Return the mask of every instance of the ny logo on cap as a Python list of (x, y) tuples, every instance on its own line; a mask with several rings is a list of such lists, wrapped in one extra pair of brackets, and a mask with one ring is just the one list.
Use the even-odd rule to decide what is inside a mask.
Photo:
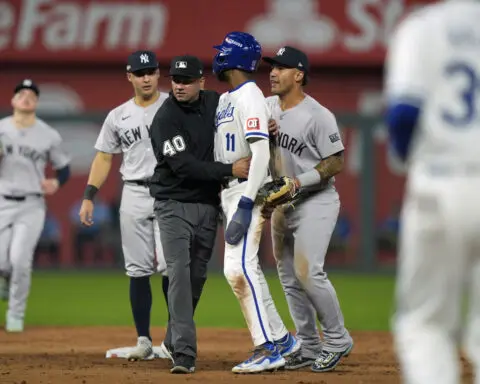
[(23, 86), (27, 86), (28, 87), (32, 85), (32, 81), (29, 79), (25, 79), (23, 82)]
[(276, 55), (278, 56), (282, 56), (285, 51), (285, 48), (280, 48), (277, 53)]
[(149, 63), (149, 58), (147, 54), (142, 54), (141, 53), (140, 58), (141, 63)]
[(185, 61), (177, 61), (175, 64), (175, 68), (186, 69), (187, 67), (187, 62)]

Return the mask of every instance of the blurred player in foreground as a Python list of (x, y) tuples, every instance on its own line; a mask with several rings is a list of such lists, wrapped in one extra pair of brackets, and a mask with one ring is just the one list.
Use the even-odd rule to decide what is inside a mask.
[[(70, 158), (63, 149), (62, 140), (57, 131), (35, 116), (38, 103), (39, 87), (27, 78), (15, 87), (12, 101), (13, 115), (0, 120), (0, 289), (8, 299), (8, 309), (6, 317), (6, 332), (21, 332), (24, 328), (24, 319), (31, 282), (32, 263), (35, 249), (44, 225), (46, 210), (44, 195), (53, 195), (70, 177)], [(45, 166), (50, 161), (57, 173), (55, 178), (45, 178)]]
[(220, 45), (213, 47), (218, 50), (213, 62), (213, 70), (219, 80), (229, 83), (230, 90), (221, 95), (217, 109), (215, 145), (215, 160), (227, 163), (232, 163), (245, 156), (252, 156), (248, 179), (230, 178), (221, 194), (222, 205), (227, 221), (225, 240), (224, 273), (238, 300), (247, 323), (255, 346), (253, 356), (233, 368), (233, 373), (254, 373), (273, 370), (284, 367), (285, 357), (299, 350), (300, 344), (287, 330), (276, 309), (258, 259), (258, 252), (264, 221), (261, 215), (261, 205), (255, 203), (258, 189), (269, 180), (268, 167), (270, 158), (268, 120), (270, 114), (261, 90), (250, 78), (249, 74), (257, 70), (261, 54), (261, 47), (252, 35), (241, 32), (228, 33)]
[[(457, 347), (459, 334), (464, 337), (467, 355), (471, 360), (477, 373), (475, 383), (480, 383), (478, 371), (480, 367), (480, 160), (478, 145), (480, 138), (480, 3), (472, 0), (442, 2), (428, 6), (408, 16), (395, 31), (387, 57), (386, 96), (388, 100), (387, 121), (390, 133), (391, 144), (397, 155), (406, 160), (408, 172), (401, 223), (397, 285), (397, 307), (393, 325), (396, 349), (405, 383), (432, 384), (452, 384), (460, 382), (460, 367)], [(469, 294), (469, 309), (466, 327), (461, 327), (463, 294)]]
[[(128, 56), (127, 71), (128, 81), (132, 84), (135, 96), (111, 111), (106, 118), (95, 145), (97, 152), (92, 164), (83, 202), (79, 214), (81, 222), (88, 226), (93, 224), (94, 197), (105, 181), (110, 171), (113, 155), (123, 153), (122, 165), (120, 171), (124, 182), (120, 210), (120, 226), (126, 273), (130, 278), (130, 302), (138, 337), (137, 345), (126, 357), (130, 360), (150, 360), (155, 357), (150, 332), (150, 314), (152, 303), (152, 296), (150, 278), (157, 270), (163, 274), (163, 292), (167, 301), (168, 281), (158, 225), (154, 217), (153, 205), (154, 201), (149, 192), (150, 180), (156, 164), (150, 140), (150, 127), (154, 116), (169, 94), (158, 91), (159, 71), (156, 55), (150, 51), (137, 51)], [(163, 352), (170, 357), (162, 343)]]
[[(275, 209), (272, 218), (272, 241), (280, 280), (284, 289), (291, 314), (302, 346), (301, 350), (286, 359), (286, 369), (297, 369), (309, 365), (314, 372), (325, 372), (335, 369), (342, 357), (349, 355), (353, 345), (352, 339), (344, 324), (344, 319), (335, 290), (324, 269), (325, 259), (331, 237), (336, 224), (340, 208), (340, 199), (334, 185), (336, 175), (343, 170), (344, 158), (344, 148), (335, 117), (330, 111), (304, 92), (303, 87), (307, 82), (309, 63), (306, 54), (293, 47), (286, 46), (279, 49), (275, 57), (266, 57), (262, 59), (272, 65), (270, 73), (271, 91), (275, 95), (266, 99), (272, 111), (272, 117), (280, 124), (275, 150), (275, 177), (286, 177), (293, 179), (299, 192), (293, 207), (283, 206)], [(324, 339), (322, 344), (316, 324), (317, 315), (322, 327)]]

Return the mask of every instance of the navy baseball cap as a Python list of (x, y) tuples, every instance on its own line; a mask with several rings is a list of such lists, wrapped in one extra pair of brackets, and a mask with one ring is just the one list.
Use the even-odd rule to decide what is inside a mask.
[(134, 72), (147, 69), (155, 69), (159, 67), (158, 61), (154, 52), (150, 51), (136, 51), (129, 55), (127, 62), (127, 66), (126, 68), (127, 72)]
[(14, 89), (14, 94), (18, 93), (20, 90), (25, 89), (29, 89), (33, 91), (37, 96), (38, 97), (40, 92), (38, 86), (30, 79), (25, 79), (23, 80), (19, 84), (18, 83)]
[(309, 63), (307, 55), (303, 52), (297, 49), (290, 46), (284, 46), (278, 50), (274, 57), (263, 57), (262, 60), (272, 65), (279, 65), (288, 68), (295, 68), (306, 73), (310, 72), (309, 71)]
[(172, 59), (168, 76), (180, 76), (194, 78), (199, 78), (203, 77), (203, 65), (199, 58), (195, 56), (187, 55), (177, 56)]

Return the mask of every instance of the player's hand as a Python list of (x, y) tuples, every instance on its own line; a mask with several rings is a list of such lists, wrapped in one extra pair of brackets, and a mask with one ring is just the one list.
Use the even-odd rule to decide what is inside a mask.
[(269, 119), (268, 124), (268, 129), (270, 136), (276, 137), (277, 136), (279, 132), (279, 128), (275, 120), (273, 119)]
[(86, 226), (90, 226), (94, 224), (93, 219), (94, 204), (93, 201), (84, 199), (82, 202), (81, 207), (79, 212), (80, 222)]
[(59, 183), (57, 179), (55, 178), (48, 178), (50, 179), (46, 179), (42, 180), (41, 185), (42, 190), (44, 194), (48, 195), (52, 195), (58, 191), (59, 187)]
[(248, 176), (250, 165), (251, 157), (246, 157), (240, 159), (233, 163), (232, 172), (233, 176), (239, 178), (247, 178)]
[(252, 216), (252, 211), (254, 206), (254, 202), (250, 199), (246, 197), (242, 196), (238, 204), (238, 207), (231, 220), (228, 224), (225, 233), (225, 239), (228, 244), (233, 245), (237, 245), (247, 232), (251, 222)]

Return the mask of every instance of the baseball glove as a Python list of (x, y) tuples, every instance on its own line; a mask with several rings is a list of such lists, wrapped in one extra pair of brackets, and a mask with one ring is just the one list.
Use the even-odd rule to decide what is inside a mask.
[(289, 203), (297, 196), (298, 192), (294, 179), (284, 176), (267, 183), (262, 187), (260, 189), (257, 195), (257, 199), (264, 204), (265, 208), (269, 209), (273, 209), (277, 206)]

